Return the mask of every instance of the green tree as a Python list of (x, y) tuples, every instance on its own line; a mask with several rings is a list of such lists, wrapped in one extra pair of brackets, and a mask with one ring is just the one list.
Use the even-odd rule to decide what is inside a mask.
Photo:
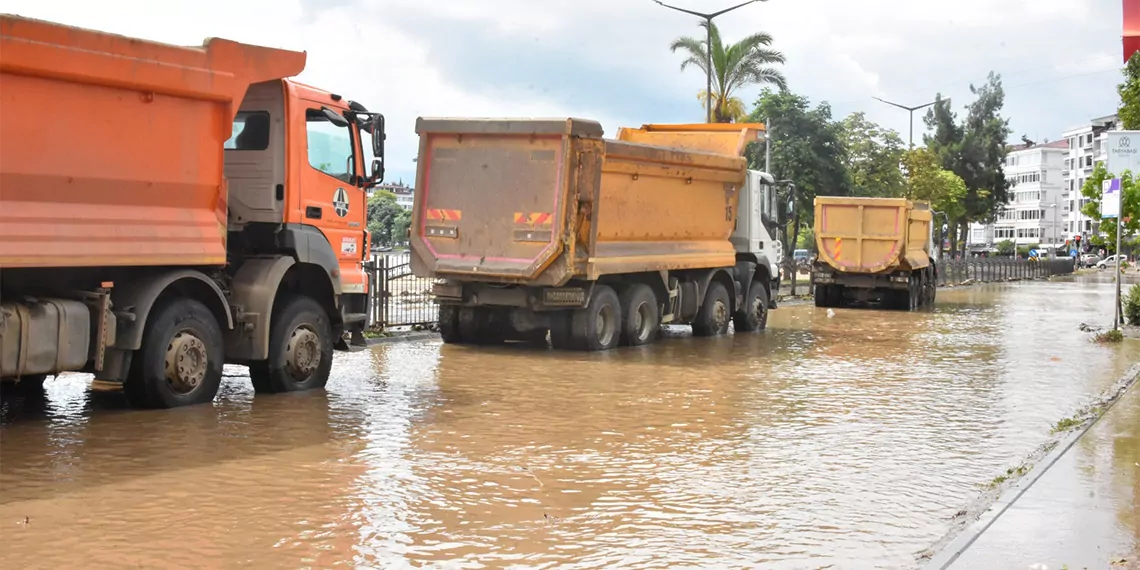
[(1121, 100), (1118, 114), (1123, 130), (1135, 130), (1140, 129), (1140, 56), (1134, 53), (1127, 63), (1124, 69), (1125, 82), (1119, 85), (1117, 90)]
[(374, 245), (390, 246), (403, 241), (408, 227), (401, 219), (410, 221), (409, 213), (398, 205), (395, 194), (389, 191), (377, 190), (368, 198), (367, 229), (372, 235), (371, 240)]
[[(726, 123), (740, 120), (744, 116), (745, 107), (742, 101), (733, 95), (735, 90), (751, 85), (771, 84), (776, 86), (782, 91), (787, 89), (787, 82), (782, 72), (770, 66), (784, 63), (785, 59), (782, 53), (769, 47), (773, 41), (770, 35), (762, 32), (751, 35), (736, 43), (724, 45), (716, 25), (702, 19), (700, 26), (711, 37), (712, 53), (713, 114), (715, 122)], [(705, 38), (680, 37), (669, 46), (673, 53), (680, 51), (687, 57), (681, 63), (682, 72), (691, 65), (707, 74), (708, 44)], [(702, 101), (706, 101), (703, 90), (700, 94)]]
[[(1104, 235), (1102, 244), (1108, 251), (1115, 253), (1116, 238), (1118, 223), (1116, 218), (1102, 218), (1101, 207), (1104, 181), (1114, 177), (1107, 170), (1103, 163), (1098, 163), (1082, 188), (1080, 193), (1089, 200), (1081, 209), (1082, 213), (1095, 220), (1101, 220), (1099, 229)], [(1123, 207), (1124, 231), (1121, 242), (1127, 242), (1129, 238), (1140, 232), (1140, 184), (1133, 177), (1131, 172), (1126, 171), (1118, 176), (1121, 180)]]
[(864, 112), (856, 112), (845, 118), (840, 124), (844, 144), (846, 148), (846, 165), (851, 177), (851, 193), (857, 196), (880, 197), (898, 197), (903, 195), (906, 183), (900, 165), (904, 150), (904, 144), (899, 134), (893, 130), (884, 128), (866, 119)]
[(1006, 146), (1005, 142), (1011, 132), (1007, 121), (1000, 114), (1004, 104), (1004, 92), (999, 75), (991, 72), (985, 84), (979, 87), (970, 85), (975, 100), (966, 106), (968, 116), (959, 124), (955, 113), (951, 112), (949, 101), (937, 96), (935, 105), (926, 113), (925, 124), (933, 133), (924, 136), (925, 143), (939, 158), (944, 168), (957, 174), (966, 183), (967, 193), (964, 199), (964, 212), (958, 219), (950, 218), (951, 250), (958, 251), (958, 242), (965, 243), (964, 237), (971, 222), (991, 222), (1008, 201), (1009, 186), (1004, 173)]
[(1015, 243), (1011, 240), (1006, 239), (996, 244), (996, 248), (999, 255), (1006, 256), (1012, 256), (1016, 251), (1016, 247)]
[(906, 172), (905, 197), (911, 200), (920, 200), (929, 202), (933, 210), (944, 213), (951, 219), (961, 219), (965, 214), (965, 207), (963, 201), (968, 192), (965, 182), (956, 174), (941, 167), (939, 157), (928, 148), (917, 148), (904, 153), (902, 159)]
[[(789, 257), (797, 243), (801, 228), (812, 226), (814, 211), (814, 198), (819, 195), (841, 196), (850, 194), (850, 178), (845, 164), (847, 159), (839, 124), (832, 119), (830, 106), (825, 102), (811, 108), (807, 98), (787, 91), (774, 92), (766, 88), (758, 98), (749, 122), (764, 122), (770, 119), (771, 155), (771, 173), (778, 180), (791, 180), (796, 186), (795, 209), (788, 239), (783, 240)], [(762, 167), (762, 152), (750, 153), (753, 168)]]

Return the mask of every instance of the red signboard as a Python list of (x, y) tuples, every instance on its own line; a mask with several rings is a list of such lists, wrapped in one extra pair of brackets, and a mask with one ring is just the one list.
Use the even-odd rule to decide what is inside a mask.
[(1134, 53), (1140, 50), (1140, 0), (1122, 0), (1123, 6), (1123, 58), (1126, 63)]

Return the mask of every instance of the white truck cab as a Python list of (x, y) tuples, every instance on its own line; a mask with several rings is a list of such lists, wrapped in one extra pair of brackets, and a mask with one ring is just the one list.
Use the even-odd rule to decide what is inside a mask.
[(731, 240), (736, 250), (738, 259), (750, 259), (756, 262), (759, 270), (760, 266), (766, 267), (772, 286), (773, 293), (778, 290), (779, 269), (783, 254), (783, 247), (778, 235), (780, 204), (774, 177), (766, 172), (748, 170), (745, 186), (739, 197), (737, 219)]

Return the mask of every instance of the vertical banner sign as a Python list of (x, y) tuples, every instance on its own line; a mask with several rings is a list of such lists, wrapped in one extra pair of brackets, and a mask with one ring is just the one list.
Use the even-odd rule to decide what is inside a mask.
[(1118, 207), (1120, 200), (1121, 182), (1121, 178), (1105, 179), (1102, 185), (1103, 194), (1100, 209), (1102, 218), (1115, 218), (1119, 217), (1119, 211)]
[(1123, 25), (1122, 30), (1123, 60), (1126, 63), (1135, 52), (1140, 51), (1140, 0), (1122, 0), (1122, 21)]
[[(1135, 181), (1140, 175), (1140, 131), (1112, 131), (1106, 133), (1107, 155), (1107, 169), (1115, 178), (1115, 192), (1105, 192), (1102, 204), (1102, 213), (1113, 212), (1118, 219), (1121, 215), (1121, 205), (1123, 193), (1119, 179), (1127, 170)], [(1114, 307), (1115, 311), (1114, 328), (1119, 328), (1123, 315), (1121, 303), (1121, 281), (1119, 257), (1117, 257), (1115, 276), (1116, 288)], [(1119, 253), (1121, 248), (1122, 231), (1117, 231), (1114, 253)], [(1109, 188), (1114, 188), (1110, 183)]]

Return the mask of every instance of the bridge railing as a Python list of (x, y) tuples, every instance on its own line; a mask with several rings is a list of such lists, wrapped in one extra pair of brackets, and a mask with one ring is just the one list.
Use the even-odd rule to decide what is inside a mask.
[(943, 260), (938, 267), (938, 284), (942, 286), (986, 282), (997, 282), (1036, 279), (1071, 274), (1074, 270), (1074, 260), (1070, 258), (1042, 259), (1038, 260), (991, 258), (969, 258), (971, 259)]

